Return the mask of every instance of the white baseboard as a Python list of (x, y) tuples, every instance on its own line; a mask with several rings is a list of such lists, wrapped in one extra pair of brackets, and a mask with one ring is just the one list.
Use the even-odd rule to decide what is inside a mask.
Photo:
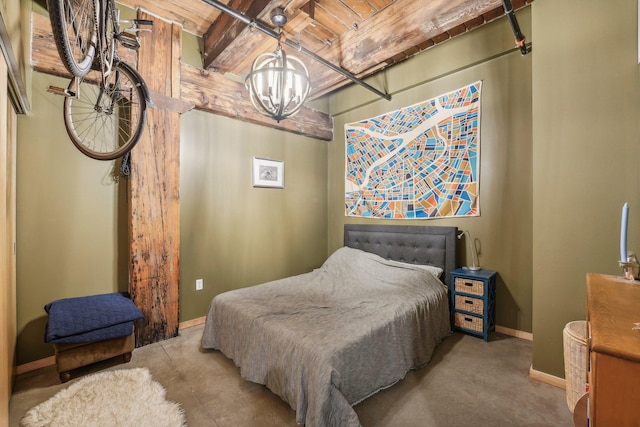
[(533, 334), (528, 332), (522, 331), (517, 330), (497, 325), (495, 327), (495, 331), (499, 333), (519, 338), (524, 339), (529, 341), (533, 341)]
[[(20, 374), (50, 366), (55, 365), (55, 356), (52, 356), (45, 358), (19, 365), (16, 368), (16, 374)], [(565, 388), (564, 379), (549, 375), (542, 372), (536, 371), (531, 368), (530, 371), (530, 376), (541, 381), (561, 388)], [(534, 336), (530, 333), (496, 325), (495, 330), (499, 333), (527, 340), (532, 341)], [(179, 323), (179, 328), (182, 329), (200, 325), (204, 323), (207, 317), (203, 316), (201, 317)]]
[[(55, 365), (55, 356), (51, 356), (41, 359), (37, 360), (16, 366), (15, 370), (15, 374), (17, 375), (43, 368)], [(202, 317), (179, 323), (179, 329), (183, 329), (203, 324), (207, 318), (204, 316)]]
[(566, 384), (565, 379), (561, 378), (536, 370), (531, 366), (529, 372), (531, 378), (551, 385), (562, 389), (566, 389)]
[[(529, 371), (529, 375), (532, 379), (540, 381), (562, 389), (566, 389), (565, 379), (561, 378), (533, 369), (531, 364)], [(528, 332), (521, 331), (496, 325), (495, 330), (499, 333), (531, 341), (533, 341), (533, 334)]]
[(42, 368), (50, 366), (55, 365), (55, 356), (51, 356), (49, 357), (37, 360), (16, 366), (16, 375), (17, 375), (32, 371)]
[(204, 324), (207, 316), (203, 316), (201, 317), (183, 322), (180, 323), (179, 326), (180, 329), (183, 329)]

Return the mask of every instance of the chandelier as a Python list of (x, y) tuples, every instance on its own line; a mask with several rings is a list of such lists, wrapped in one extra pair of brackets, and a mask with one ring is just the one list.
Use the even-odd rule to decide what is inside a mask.
[(276, 7), (271, 14), (271, 21), (278, 27), (279, 33), (277, 49), (273, 52), (266, 52), (259, 55), (254, 59), (249, 73), (245, 79), (245, 85), (249, 91), (251, 102), (257, 110), (279, 122), (284, 119), (297, 113), (304, 103), (310, 91), (310, 82), (308, 70), (302, 61), (294, 56), (289, 55), (281, 48), (287, 38), (281, 28), (287, 23), (287, 18), (282, 7)]

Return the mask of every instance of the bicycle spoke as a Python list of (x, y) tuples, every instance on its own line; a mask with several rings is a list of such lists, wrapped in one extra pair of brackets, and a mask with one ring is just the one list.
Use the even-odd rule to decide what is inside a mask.
[(92, 157), (102, 159), (109, 159), (113, 155), (122, 154), (136, 142), (140, 135), (144, 121), (144, 95), (133, 79), (133, 74), (118, 62), (102, 90), (94, 78), (83, 80), (79, 83), (80, 99), (65, 98), (65, 118), (68, 130), (74, 144), (86, 154)]
[[(82, 4), (75, 6), (72, 5), (71, 0), (66, 0), (67, 8), (66, 13), (67, 17), (67, 21), (70, 25), (72, 31), (68, 30), (72, 36), (74, 34), (74, 46), (79, 47), (80, 52), (84, 54), (87, 52), (88, 45), (88, 41), (84, 40), (82, 29), (90, 25), (93, 18), (87, 11), (92, 10), (87, 5), (88, 1), (83, 1)], [(81, 15), (76, 15), (73, 11), (81, 11)]]

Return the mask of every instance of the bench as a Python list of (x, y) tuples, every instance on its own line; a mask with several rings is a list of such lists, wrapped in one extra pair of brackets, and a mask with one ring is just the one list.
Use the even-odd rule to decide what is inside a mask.
[(125, 293), (112, 293), (97, 295), (62, 299), (51, 302), (44, 307), (48, 317), (45, 335), (45, 342), (53, 344), (57, 371), (63, 384), (71, 378), (72, 370), (121, 355), (125, 363), (130, 361), (135, 344), (133, 329), (135, 320), (143, 317), (142, 313)]

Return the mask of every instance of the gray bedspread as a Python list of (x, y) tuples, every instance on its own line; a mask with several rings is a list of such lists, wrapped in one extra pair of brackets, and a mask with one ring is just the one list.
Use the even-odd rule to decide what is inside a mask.
[(332, 254), (322, 266), (312, 272), (218, 295), (211, 301), (202, 338), (202, 348), (220, 350), (239, 367), (243, 378), (266, 386), (291, 405), (296, 412), (296, 421), (309, 427), (340, 426), (361, 426), (352, 405), (404, 378), (408, 370), (428, 363), (436, 346), (450, 331), (447, 289), (434, 275), (419, 268), (393, 262), (360, 250), (343, 247)]

